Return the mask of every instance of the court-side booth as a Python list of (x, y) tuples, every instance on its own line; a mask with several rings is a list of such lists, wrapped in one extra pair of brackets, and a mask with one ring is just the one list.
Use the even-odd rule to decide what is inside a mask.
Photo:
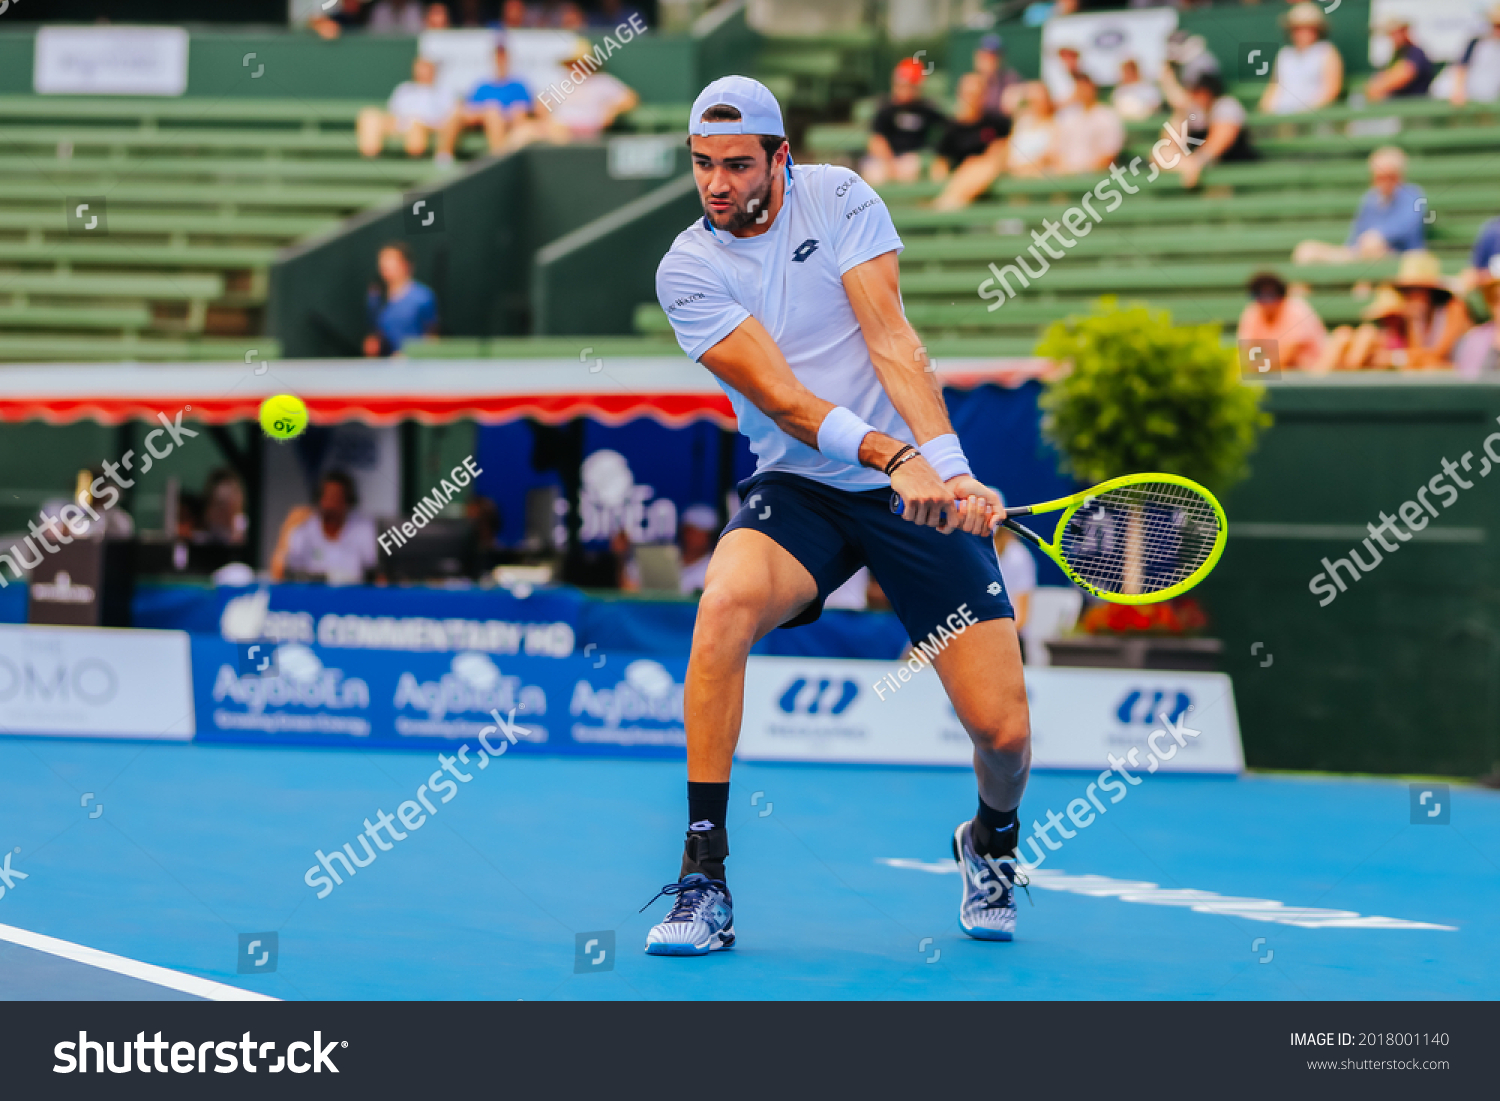
[[(243, 569), (196, 581), (140, 579), (131, 595), (129, 629), (56, 613), (59, 602), (103, 603), (44, 556), (21, 603), (15, 582), (0, 591), (0, 731), (10, 734), (399, 748), (486, 744), (494, 752), (674, 758), (684, 755), (683, 685), (696, 605), (691, 597), (632, 598), (550, 582), (536, 569), (502, 566), (479, 581), (338, 586), (272, 583)], [(8, 369), (7, 421), (138, 423), (136, 437), (155, 454), (175, 438), (163, 423), (211, 433), (245, 479), (253, 545), (267, 551), (286, 508), (309, 498), (319, 472), (334, 464), (350, 468), (378, 528), (440, 524), (472, 492), (499, 503), (505, 542), (554, 539), (558, 556), (602, 547), (622, 526), (637, 544), (671, 541), (684, 506), (710, 502), (724, 518), (736, 503), (732, 486), (754, 468), (725, 396), (706, 372), (681, 359), (640, 359), (587, 365), (542, 361), (277, 361), (261, 374), (246, 364), (15, 367)], [(909, 640), (889, 612), (828, 610), (815, 625), (768, 635), (750, 661), (740, 755), (746, 759), (968, 767), (972, 751), (935, 674), (919, 659), (900, 660)], [(1230, 679), (1222, 673), (1032, 667), (1027, 668), (1037, 768), (1238, 773), (1244, 761)], [(940, 364), (948, 403), (976, 472), (1016, 503), (1072, 491), (1039, 433), (1035, 360)], [(251, 431), (230, 439), (224, 426), (253, 420), (263, 397), (292, 392), (306, 400), (312, 426), (303, 441), (283, 445)], [(410, 425), (475, 424), (472, 448), (450, 448), (441, 463), (413, 461)], [(1038, 560), (1042, 586), (1064, 584), (1054, 566)]]

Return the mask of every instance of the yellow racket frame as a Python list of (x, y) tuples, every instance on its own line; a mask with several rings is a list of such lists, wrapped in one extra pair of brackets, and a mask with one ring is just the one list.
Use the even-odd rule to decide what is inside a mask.
[[(1076, 585), (1100, 599), (1116, 604), (1139, 605), (1165, 601), (1188, 591), (1202, 581), (1218, 562), (1227, 541), (1228, 528), (1227, 519), (1220, 503), (1207, 489), (1190, 479), (1166, 473), (1144, 473), (1117, 477), (1070, 496), (1029, 506), (1006, 509), (1002, 524), (1052, 559)], [(1100, 591), (1076, 574), (1059, 552), (1060, 536), (1075, 513), (1092, 499), (1110, 490), (1142, 483), (1167, 483), (1181, 486), (1202, 495), (1210, 504), (1219, 523), (1218, 535), (1208, 557), (1189, 577), (1168, 588), (1149, 593), (1128, 595)], [(1036, 533), (1013, 521), (1014, 517), (1052, 512), (1065, 510), (1059, 519), (1050, 543)]]

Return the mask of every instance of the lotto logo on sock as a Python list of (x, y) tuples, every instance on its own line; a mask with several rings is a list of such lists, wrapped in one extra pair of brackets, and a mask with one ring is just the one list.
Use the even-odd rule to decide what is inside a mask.
[(582, 932), (575, 934), (575, 974), (610, 971), (614, 969), (615, 947), (615, 934), (613, 930)]

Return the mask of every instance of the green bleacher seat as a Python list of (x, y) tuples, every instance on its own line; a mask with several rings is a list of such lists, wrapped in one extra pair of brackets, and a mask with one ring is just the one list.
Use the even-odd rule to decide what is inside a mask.
[[(427, 159), (360, 157), (354, 143), (354, 122), (362, 103), (347, 101), (0, 96), (0, 360), (241, 358), (247, 348), (269, 349), (266, 337), (225, 335), (259, 330), (263, 320), (269, 270), (278, 250), (363, 211), (394, 206), (406, 190), (448, 174)], [(104, 198), (107, 233), (94, 237), (70, 231), (64, 202), (95, 196)]]

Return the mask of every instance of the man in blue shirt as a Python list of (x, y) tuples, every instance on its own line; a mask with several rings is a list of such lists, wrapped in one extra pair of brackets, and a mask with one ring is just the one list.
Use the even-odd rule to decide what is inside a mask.
[(1464, 289), (1470, 289), (1500, 279), (1500, 216), (1489, 220), (1481, 228), (1474, 242), (1469, 268), (1463, 275)]
[(495, 78), (477, 85), (455, 111), (439, 135), (436, 158), (439, 163), (451, 162), (459, 136), (464, 130), (483, 127), (491, 155), (516, 147), (534, 135), (528, 121), (534, 110), (532, 96), (526, 85), (509, 74), (507, 47), (503, 41), (495, 46)]
[(370, 289), (368, 303), (371, 331), (364, 341), (364, 354), (371, 357), (399, 354), (408, 341), (437, 334), (438, 320), (436, 297), (430, 288), (414, 280), (409, 252), (404, 244), (396, 242), (382, 247), (377, 259), (380, 277), (385, 286), (384, 294), (377, 286)]
[(1364, 259), (1375, 259), (1390, 253), (1425, 249), (1425, 219), (1429, 205), (1422, 189), (1405, 180), (1406, 156), (1399, 148), (1389, 146), (1376, 149), (1369, 162), (1373, 187), (1363, 196), (1345, 245), (1333, 245), (1317, 241), (1303, 241), (1293, 252), (1293, 263), (1350, 263)]

